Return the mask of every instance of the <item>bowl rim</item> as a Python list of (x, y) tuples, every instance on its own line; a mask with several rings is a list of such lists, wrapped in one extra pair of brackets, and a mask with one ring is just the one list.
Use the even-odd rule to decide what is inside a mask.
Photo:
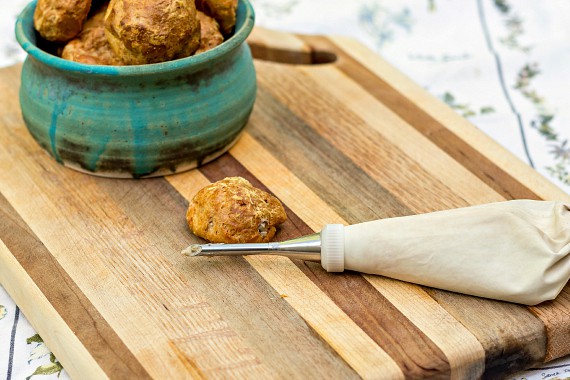
[[(15, 35), (18, 42), (28, 55), (49, 66), (68, 72), (113, 76), (129, 76), (176, 71), (191, 66), (193, 67), (216, 61), (219, 57), (223, 56), (237, 48), (247, 39), (253, 28), (255, 21), (255, 12), (249, 0), (239, 0), (236, 21), (236, 29), (232, 36), (216, 47), (200, 54), (174, 60), (159, 63), (140, 65), (119, 66), (97, 65), (92, 65), (66, 60), (46, 52), (38, 47), (26, 36), (25, 23), (30, 21), (33, 27), (33, 15), (38, 0), (34, 0), (27, 4), (17, 18), (15, 26)], [(242, 24), (238, 26), (239, 20), (243, 20)], [(242, 8), (245, 13), (241, 13)]]

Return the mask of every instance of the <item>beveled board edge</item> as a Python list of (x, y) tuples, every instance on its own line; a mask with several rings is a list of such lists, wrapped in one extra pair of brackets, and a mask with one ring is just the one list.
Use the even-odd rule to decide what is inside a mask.
[[(73, 378), (89, 378), (96, 379), (118, 377), (135, 377), (141, 379), (150, 378), (147, 372), (110, 326), (56, 260), (49, 251), (30, 229), (8, 202), (4, 196), (0, 193), (0, 213), (3, 221), (0, 225), (0, 258), (2, 262), (0, 266), (0, 281), (22, 310), (34, 328), (42, 333), (42, 338), (48, 346), (53, 348), (54, 354), (65, 362), (65, 368)], [(86, 323), (94, 328), (85, 329)]]

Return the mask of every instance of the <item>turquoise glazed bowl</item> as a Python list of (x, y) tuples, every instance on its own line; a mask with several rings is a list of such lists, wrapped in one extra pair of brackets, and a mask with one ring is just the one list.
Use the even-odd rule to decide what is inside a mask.
[(218, 47), (199, 55), (163, 63), (135, 66), (98, 66), (81, 64), (61, 59), (39, 48), (37, 35), (33, 27), (33, 14), (37, 2), (30, 3), (19, 16), (16, 25), (16, 37), (28, 56), (23, 65), (20, 92), (21, 111), (26, 125), (33, 138), (57, 161), (76, 170), (107, 177), (134, 178), (165, 175), (190, 169), (212, 160), (228, 150), (237, 139), (248, 121), (256, 96), (256, 77), (250, 50), (245, 41), (254, 26), (254, 11), (248, 0), (239, 0), (235, 33)]

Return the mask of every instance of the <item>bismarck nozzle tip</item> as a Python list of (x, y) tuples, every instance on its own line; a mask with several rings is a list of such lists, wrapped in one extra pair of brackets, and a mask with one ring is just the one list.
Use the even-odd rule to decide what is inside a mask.
[(191, 245), (182, 251), (182, 254), (191, 257), (199, 256), (201, 254), (202, 250), (202, 246), (198, 244), (195, 244)]

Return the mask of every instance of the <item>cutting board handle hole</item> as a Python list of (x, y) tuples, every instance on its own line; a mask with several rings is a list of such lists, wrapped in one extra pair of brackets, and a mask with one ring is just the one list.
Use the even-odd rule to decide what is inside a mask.
[(270, 47), (250, 41), (248, 41), (252, 54), (255, 59), (285, 64), (304, 65), (309, 65), (330, 64), (337, 61), (337, 55), (331, 51), (312, 49), (296, 51)]

